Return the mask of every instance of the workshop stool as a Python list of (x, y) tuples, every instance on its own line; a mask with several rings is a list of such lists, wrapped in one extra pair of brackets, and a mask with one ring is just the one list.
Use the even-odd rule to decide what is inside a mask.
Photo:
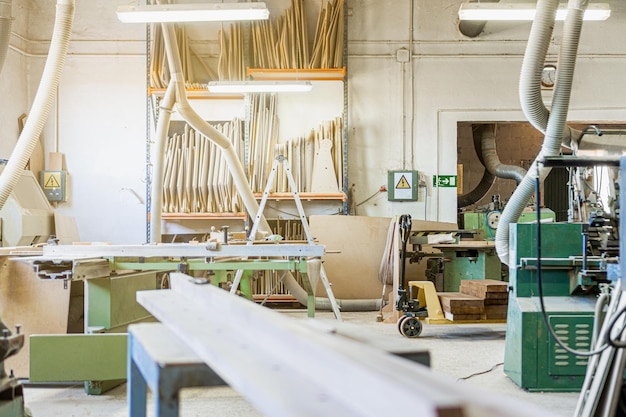
[(129, 410), (129, 417), (146, 417), (147, 387), (150, 387), (155, 403), (155, 416), (160, 417), (177, 417), (179, 408), (179, 392), (182, 388), (204, 386), (223, 386), (227, 384), (166, 326), (160, 323), (143, 323), (129, 326), (128, 337), (128, 377), (127, 386)]

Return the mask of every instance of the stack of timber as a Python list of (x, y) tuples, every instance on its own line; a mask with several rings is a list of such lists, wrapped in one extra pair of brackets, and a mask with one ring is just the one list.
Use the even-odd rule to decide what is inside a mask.
[(502, 320), (506, 319), (508, 302), (508, 283), (506, 282), (489, 279), (483, 280), (461, 280), (460, 291), (465, 294), (478, 297), (484, 300), (484, 311), (481, 318), (488, 320)]
[(291, 0), (291, 6), (286, 9), (283, 15), (275, 19), (255, 22), (251, 23), (251, 43), (252, 47), (251, 64), (253, 68), (291, 69), (314, 69), (339, 68), (343, 66), (344, 35), (344, 0), (336, 0), (326, 3), (322, 0), (320, 4), (320, 9), (312, 45), (308, 38), (307, 20), (305, 10), (304, 0)]
[(479, 297), (458, 292), (446, 292), (438, 294), (444, 313), (445, 318), (452, 321), (465, 320), (480, 320), (484, 312), (484, 300)]
[[(163, 213), (222, 213), (229, 212), (236, 213), (243, 210), (243, 205), (221, 150), (216, 144), (185, 124), (183, 133), (176, 133), (167, 139), (166, 152), (164, 158), (163, 199)], [(214, 125), (215, 129), (231, 140), (234, 149), (241, 161), (244, 157), (244, 146), (243, 139), (244, 129), (242, 120), (236, 119), (231, 122), (222, 124)]]

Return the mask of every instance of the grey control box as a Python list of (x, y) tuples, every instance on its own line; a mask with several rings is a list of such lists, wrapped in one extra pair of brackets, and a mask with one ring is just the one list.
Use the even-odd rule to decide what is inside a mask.
[(52, 202), (60, 202), (65, 201), (66, 191), (66, 171), (44, 170), (40, 172), (40, 183), (45, 194), (48, 200)]

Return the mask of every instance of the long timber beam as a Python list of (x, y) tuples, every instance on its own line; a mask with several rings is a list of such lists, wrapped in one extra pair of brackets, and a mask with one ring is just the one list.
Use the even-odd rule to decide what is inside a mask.
[(378, 417), (382, 415), (418, 415), (424, 417), (550, 417), (554, 415), (531, 404), (490, 394), (431, 371), (427, 368), (370, 346), (342, 336), (330, 326), (311, 320), (297, 320), (254, 304), (213, 286), (194, 283), (187, 275), (176, 273), (171, 275), (172, 290), (145, 291), (137, 293), (137, 300), (160, 321), (166, 325), (225, 381), (265, 415), (275, 417), (310, 417), (329, 416)]

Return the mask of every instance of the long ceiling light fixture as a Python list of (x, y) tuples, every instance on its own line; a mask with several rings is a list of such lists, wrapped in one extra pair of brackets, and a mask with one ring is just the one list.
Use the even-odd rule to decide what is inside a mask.
[(264, 2), (243, 2), (239, 3), (215, 3), (193, 4), (171, 4), (149, 5), (123, 5), (118, 7), (117, 12), (118, 19), (122, 22), (129, 23), (186, 22), (228, 21), (245, 20), (263, 20), (269, 18), (269, 11)]
[(214, 93), (226, 93), (281, 92), (307, 92), (312, 90), (312, 83), (308, 81), (291, 80), (277, 81), (271, 80), (267, 81), (263, 80), (253, 80), (249, 81), (234, 81), (224, 82), (226, 81), (217, 82), (213, 81), (208, 83), (208, 91)]
[[(479, 3), (465, 3), (461, 4), (458, 14), (460, 20), (489, 21), (493, 20), (508, 21), (513, 21), (534, 20), (536, 9), (536, 3)], [(611, 13), (610, 6), (606, 3), (590, 3), (585, 11), (583, 18), (585, 20), (605, 20), (609, 18)], [(557, 11), (556, 20), (565, 20), (567, 13), (567, 5), (560, 5)]]

